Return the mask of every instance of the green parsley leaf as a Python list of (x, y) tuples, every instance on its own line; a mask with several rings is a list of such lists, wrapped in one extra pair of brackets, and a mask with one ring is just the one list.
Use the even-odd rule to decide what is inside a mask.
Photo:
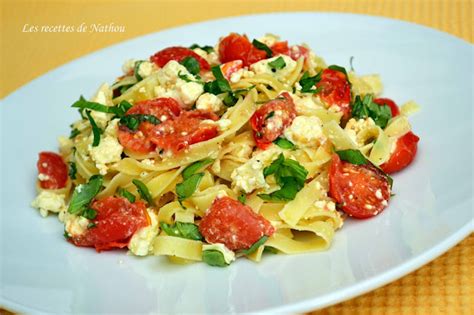
[(192, 175), (185, 180), (181, 183), (176, 184), (176, 192), (179, 201), (182, 201), (190, 197), (195, 191), (199, 185), (199, 184), (201, 180), (204, 175), (204, 173), (198, 173)]
[(275, 161), (263, 170), (264, 177), (274, 174), (277, 183), (281, 189), (270, 194), (260, 194), (258, 195), (261, 199), (269, 201), (286, 201), (293, 200), (298, 192), (303, 188), (308, 172), (299, 162), (291, 159), (285, 159), (283, 154), (281, 153)]
[(249, 248), (240, 252), (241, 253), (248, 256), (249, 255), (256, 251), (257, 249), (267, 241), (268, 238), (269, 237), (264, 235)]
[(208, 53), (214, 52), (214, 48), (213, 47), (208, 45), (204, 46), (199, 46), (198, 44), (194, 44), (190, 46), (189, 49), (194, 49), (199, 48), (207, 52)]
[(273, 141), (273, 143), (274, 143), (280, 147), (280, 148), (284, 149), (288, 149), (292, 150), (295, 149), (296, 146), (290, 141), (284, 138), (280, 137)]
[(283, 57), (279, 56), (281, 57), (279, 57), (273, 61), (268, 63), (269, 66), (273, 69), (274, 69), (278, 70), (283, 68), (286, 67), (286, 64), (283, 58)]
[(129, 114), (131, 115), (126, 115), (122, 117), (119, 122), (121, 126), (125, 126), (132, 131), (136, 131), (138, 128), (141, 122), (148, 122), (154, 125), (157, 125), (161, 123), (161, 122), (158, 118), (153, 115), (145, 114)]
[(77, 128), (73, 128), (75, 129), (72, 129), (70, 134), (69, 139), (74, 139), (75, 137), (81, 133)]
[(200, 65), (197, 59), (191, 56), (187, 56), (189, 57), (186, 57), (181, 61), (180, 62), (188, 71), (190, 73), (194, 75), (195, 75), (199, 74), (200, 70)]
[(72, 214), (79, 214), (83, 212), (89, 205), (93, 199), (99, 192), (102, 186), (103, 182), (103, 177), (100, 175), (93, 175), (86, 184), (82, 184), (77, 186), (74, 191), (68, 208), (68, 212)]
[(370, 163), (369, 162), (359, 150), (349, 149), (345, 150), (336, 151), (336, 152), (339, 156), (341, 160), (346, 161), (352, 164), (358, 165), (362, 165)]
[(102, 131), (97, 125), (95, 121), (92, 117), (89, 110), (86, 110), (85, 112), (88, 119), (91, 125), (93, 134), (93, 141), (92, 146), (95, 147), (99, 145)]
[(199, 231), (198, 226), (192, 223), (177, 222), (172, 225), (170, 225), (164, 222), (160, 222), (161, 229), (165, 231), (167, 235), (172, 236), (195, 240), (202, 240), (203, 238)]
[(348, 77), (347, 72), (345, 68), (337, 65), (332, 65), (328, 66), (328, 68), (329, 69), (341, 72), (342, 73), (346, 76), (346, 78)]
[(84, 218), (92, 220), (96, 218), (97, 214), (97, 211), (91, 208), (87, 208), (83, 211), (82, 216)]
[(319, 88), (315, 88), (315, 84), (316, 84), (321, 80), (322, 72), (320, 72), (314, 76), (310, 77), (308, 72), (305, 72), (299, 81), (299, 83), (302, 89), (301, 90), (302, 93), (311, 93), (315, 94), (320, 92), (323, 89)]
[(133, 179), (132, 182), (137, 188), (138, 192), (139, 193), (141, 198), (147, 202), (149, 206), (155, 206), (155, 204), (151, 195), (146, 185), (141, 181), (137, 179)]
[(134, 64), (134, 75), (137, 80), (138, 83), (140, 81), (144, 79), (139, 75), (139, 73), (140, 65), (144, 62), (146, 61), (144, 60), (136, 60)]
[(239, 201), (243, 204), (247, 203), (246, 202), (247, 194), (246, 196), (245, 192), (241, 192), (238, 197), (238, 201)]
[(120, 188), (118, 191), (118, 195), (127, 199), (128, 199), (129, 202), (134, 203), (136, 201), (136, 197), (131, 193), (125, 189), (124, 188)]
[(214, 162), (214, 159), (212, 159), (208, 158), (200, 161), (195, 162), (186, 167), (182, 172), (182, 176), (184, 180), (188, 179), (190, 177), (198, 171), (203, 169), (206, 166)]
[(221, 267), (225, 267), (229, 265), (225, 262), (224, 254), (217, 250), (205, 250), (203, 251), (202, 252), (202, 261), (206, 263), (211, 266)]
[(252, 45), (258, 49), (261, 50), (265, 51), (267, 55), (267, 58), (269, 58), (273, 56), (273, 53), (271, 49), (265, 44), (261, 42), (256, 39), (255, 38), (252, 42)]
[(387, 105), (383, 105), (381, 106), (373, 102), (373, 96), (370, 94), (366, 94), (362, 100), (358, 94), (355, 98), (355, 100), (352, 106), (352, 117), (359, 119), (363, 119), (369, 117), (373, 119), (376, 125), (380, 126), (382, 129), (385, 128), (388, 122), (392, 117), (390, 107)]
[(74, 180), (76, 179), (77, 170), (76, 163), (74, 162), (68, 162), (69, 166), (68, 174), (71, 179)]

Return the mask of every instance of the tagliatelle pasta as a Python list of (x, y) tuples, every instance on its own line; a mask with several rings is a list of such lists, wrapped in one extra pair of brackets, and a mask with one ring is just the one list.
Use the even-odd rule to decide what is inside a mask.
[(402, 114), (393, 100), (381, 98), (382, 84), (379, 75), (359, 76), (337, 65), (329, 66), (306, 45), (291, 45), (271, 34), (251, 42), (246, 36), (233, 33), (220, 39), (216, 46), (169, 47), (159, 51), (147, 60), (129, 60), (123, 66), (124, 74), (112, 85), (103, 84), (91, 99), (81, 98), (71, 106), (79, 110), (81, 118), (72, 124), (70, 138), (60, 137), (59, 153), (41, 152), (38, 162), (37, 198), (31, 203), (44, 216), (56, 212), (65, 226), (65, 238), (75, 246), (95, 247), (97, 251), (127, 247), (132, 254), (143, 256), (168, 256), (172, 262), (183, 263), (203, 261), (213, 266), (227, 266), (240, 256), (259, 262), (267, 252), (293, 254), (324, 250), (330, 247), (335, 232), (341, 228), (346, 217), (365, 218), (375, 216), (387, 207), (393, 180), (386, 174), (401, 170), (413, 161), (419, 138), (413, 134), (405, 113), (416, 111), (414, 103), (404, 106)]

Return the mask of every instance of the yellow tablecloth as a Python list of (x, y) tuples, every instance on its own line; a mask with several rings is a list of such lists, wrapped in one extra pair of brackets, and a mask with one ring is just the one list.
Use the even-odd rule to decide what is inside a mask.
[[(178, 25), (222, 17), (256, 13), (290, 11), (329, 11), (359, 13), (396, 18), (429, 26), (453, 34), (469, 42), (473, 42), (472, 0), (293, 0), (199, 0), (125, 1), (121, 0), (99, 1), (37, 1), (1, 0), (0, 43), (1, 50), (0, 67), (0, 98), (5, 96), (34, 78), (64, 63), (93, 51), (124, 40)], [(474, 234), (435, 261), (393, 283), (357, 298), (313, 313), (318, 314), (351, 314), (355, 313), (372, 314), (474, 314), (474, 283), (472, 269), (474, 261)], [(124, 32), (98, 33), (65, 32), (67, 26), (79, 26), (83, 23), (87, 25), (92, 23), (113, 24), (126, 27)], [(34, 26), (65, 26), (60, 32), (34, 32)]]

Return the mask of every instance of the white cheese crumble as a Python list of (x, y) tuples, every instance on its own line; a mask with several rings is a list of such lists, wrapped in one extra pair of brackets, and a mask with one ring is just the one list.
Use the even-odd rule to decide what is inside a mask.
[(144, 61), (142, 62), (141, 62), (138, 68), (138, 75), (143, 78), (145, 78), (151, 75), (153, 71), (153, 63), (152, 63), (148, 61)]
[(193, 51), (208, 62), (211, 66), (216, 65), (220, 63), (218, 54), (217, 54), (215, 50), (209, 53), (208, 53), (204, 50), (200, 48), (194, 48)]
[(204, 110), (208, 111), (217, 112), (222, 108), (223, 104), (222, 100), (220, 98), (213, 94), (209, 93), (205, 93), (201, 95), (200, 95), (196, 102), (196, 108), (200, 110)]
[(95, 163), (101, 175), (105, 175), (108, 170), (107, 164), (121, 161), (121, 155), (123, 151), (123, 146), (119, 142), (117, 138), (118, 119), (115, 119), (110, 122), (104, 133), (105, 137), (101, 137), (99, 145), (95, 147), (89, 144), (89, 152), (92, 159)]
[(31, 206), (38, 209), (42, 217), (46, 217), (48, 214), (48, 212), (58, 213), (66, 209), (65, 198), (65, 194), (57, 194), (53, 192), (43, 190), (39, 194), (33, 201), (31, 204)]
[[(249, 68), (257, 74), (269, 74), (282, 81), (295, 69), (297, 62), (292, 59), (288, 56), (284, 55), (280, 55), (275, 57), (259, 61), (251, 65)], [(274, 69), (268, 64), (274, 61), (280, 57), (284, 59), (285, 65), (282, 69)]]
[[(100, 87), (96, 93), (91, 99), (91, 101), (104, 105), (109, 106), (113, 106), (112, 100), (113, 92), (107, 83), (103, 83)], [(95, 111), (91, 111), (91, 115), (94, 120), (98, 126), (102, 129), (106, 127), (108, 122), (113, 116), (113, 114), (106, 113)]]
[(128, 74), (129, 72), (134, 70), (135, 60), (133, 59), (127, 59), (122, 66), (122, 70), (124, 74)]
[(231, 175), (232, 183), (234, 187), (247, 193), (249, 193), (258, 188), (262, 188), (266, 189), (270, 188), (263, 175), (263, 170), (266, 166), (270, 165), (272, 161), (276, 159), (282, 151), (278, 146), (273, 146), (264, 151), (260, 151), (245, 163), (234, 169)]
[(208, 250), (216, 250), (222, 253), (225, 261), (228, 264), (235, 260), (235, 253), (229, 249), (223, 244), (219, 243), (215, 243), (217, 244), (203, 244), (202, 249), (203, 251)]
[(285, 129), (284, 134), (285, 138), (292, 142), (296, 145), (300, 147), (307, 147), (316, 146), (324, 141), (324, 137), (322, 129), (322, 123), (318, 117), (314, 116), (297, 116), (289, 127)]
[(264, 36), (259, 38), (258, 37), (258, 42), (259, 41), (270, 47), (274, 45), (278, 40), (279, 42), (280, 37), (276, 35), (268, 33)]
[(317, 208), (330, 211), (334, 211), (336, 210), (336, 206), (334, 202), (333, 201), (319, 200), (314, 202), (314, 206)]
[(145, 256), (153, 251), (153, 243), (158, 233), (159, 228), (158, 223), (158, 218), (154, 211), (150, 209), (146, 209), (151, 220), (151, 224), (136, 231), (130, 240), (128, 247), (131, 253), (138, 256)]
[(87, 227), (90, 222), (88, 219), (81, 216), (79, 216), (65, 212), (63, 218), (65, 226), (65, 231), (71, 236), (78, 236), (83, 234), (87, 231)]

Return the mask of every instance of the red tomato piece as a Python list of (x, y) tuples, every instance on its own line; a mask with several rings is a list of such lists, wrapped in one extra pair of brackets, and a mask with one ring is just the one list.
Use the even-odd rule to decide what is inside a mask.
[(219, 120), (218, 116), (211, 112), (198, 110), (183, 112), (177, 119), (167, 121), (154, 127), (150, 134), (150, 139), (158, 148), (166, 151), (170, 150), (176, 154), (190, 146), (189, 145), (207, 140), (216, 137), (218, 134), (218, 127), (214, 124), (210, 124), (202, 123), (203, 120)]
[(271, 47), (271, 49), (274, 55), (282, 54), (287, 55), (291, 54), (290, 53), (290, 49), (287, 41), (282, 41), (274, 43)]
[(279, 41), (281, 42), (276, 42), (271, 48), (274, 55), (283, 54), (289, 56), (294, 60), (298, 60), (301, 56), (307, 58), (309, 54), (309, 50), (305, 47), (304, 46), (296, 45), (289, 47), (287, 41)]
[(295, 45), (290, 48), (289, 55), (292, 59), (296, 61), (297, 60), (302, 56), (306, 59), (309, 55), (309, 49), (303, 46), (299, 45)]
[(340, 206), (341, 210), (353, 217), (360, 219), (368, 218), (376, 215), (385, 209), (388, 204), (390, 196), (390, 187), (387, 179), (381, 171), (372, 165), (356, 165), (341, 160), (337, 154), (333, 154), (329, 172), (329, 194)]
[[(159, 98), (155, 99), (138, 102), (131, 108), (127, 111), (126, 115), (143, 114), (152, 115), (161, 121), (167, 121), (172, 120), (179, 116), (182, 111), (178, 102), (172, 98)], [(155, 144), (150, 141), (150, 133), (153, 129), (156, 126), (146, 121), (140, 123), (138, 130), (133, 131), (124, 126), (120, 126), (118, 132), (118, 139), (122, 146), (134, 152), (145, 153), (154, 151), (156, 147)]]
[(141, 201), (137, 201), (131, 204), (126, 198), (120, 197), (107, 197), (100, 200), (97, 200), (92, 203), (91, 208), (97, 211), (97, 217), (92, 221), (96, 226), (89, 229), (83, 234), (78, 236), (74, 236), (69, 239), (75, 246), (90, 247), (95, 247), (96, 251), (109, 250), (115, 248), (122, 248), (127, 246), (131, 238), (136, 231), (141, 228), (149, 225), (148, 215), (146, 212), (146, 205)]
[(275, 228), (262, 216), (253, 212), (252, 208), (228, 197), (216, 198), (211, 206), (199, 224), (199, 230), (207, 242), (212, 243), (221, 243), (231, 250), (249, 249), (253, 244), (265, 235), (270, 236), (275, 232)]
[(392, 117), (394, 117), (400, 114), (399, 108), (393, 100), (386, 98), (377, 98), (373, 100), (373, 102), (381, 106), (385, 105), (389, 106), (391, 111)]
[(350, 105), (351, 97), (351, 90), (350, 85), (347, 79), (345, 74), (339, 71), (334, 70), (330, 69), (324, 69), (322, 73), (321, 79), (316, 85), (317, 88), (322, 88), (322, 90), (319, 94), (322, 100), (330, 106), (337, 106), (342, 111), (343, 115), (343, 121), (348, 120), (350, 117), (351, 109)]
[(396, 145), (394, 152), (390, 156), (389, 160), (380, 166), (383, 171), (390, 174), (397, 172), (403, 169), (413, 162), (417, 152), (417, 145), (419, 141), (419, 137), (410, 131), (401, 137), (397, 140)]
[(52, 152), (41, 152), (37, 163), (37, 167), (40, 179), (39, 178), (39, 183), (42, 189), (59, 189), (65, 187), (68, 179), (68, 167), (61, 156), (59, 154)]
[(210, 66), (207, 61), (192, 50), (188, 48), (182, 47), (169, 47), (158, 52), (151, 56), (150, 60), (160, 67), (164, 67), (169, 61), (174, 60), (180, 62), (187, 57), (193, 57), (199, 62), (201, 70), (210, 70)]
[(223, 74), (226, 78), (228, 80), (230, 80), (232, 74), (243, 68), (243, 64), (242, 60), (235, 60), (222, 64), (221, 66), (221, 70)]
[(276, 99), (272, 100), (258, 108), (250, 119), (250, 123), (257, 146), (261, 149), (265, 149), (269, 147), (271, 143), (279, 137), (283, 133), (284, 129), (290, 125), (296, 116), (296, 108), (290, 95), (286, 92), (284, 92)]
[(245, 35), (240, 35), (235, 33), (231, 33), (220, 41), (219, 46), (219, 51), (220, 61), (223, 63), (236, 60), (240, 60), (243, 62), (243, 66), (248, 66), (258, 61), (266, 58), (266, 52), (255, 48)]

